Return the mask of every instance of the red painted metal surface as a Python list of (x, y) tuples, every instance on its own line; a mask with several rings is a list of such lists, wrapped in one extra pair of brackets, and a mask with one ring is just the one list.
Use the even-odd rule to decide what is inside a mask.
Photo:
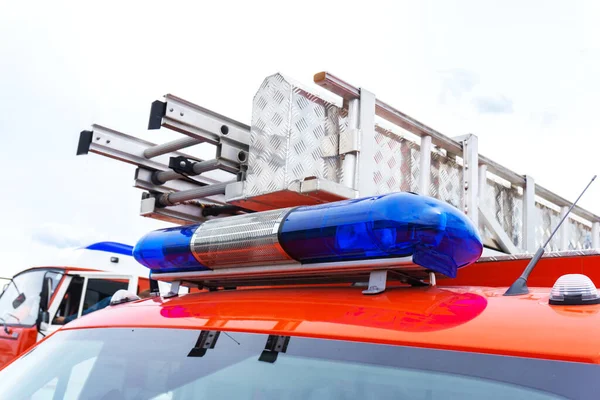
[(435, 287), (423, 288), (392, 288), (381, 294), (373, 296), (362, 295), (360, 288), (296, 288), (258, 289), (199, 293), (170, 299), (154, 298), (118, 306), (86, 316), (67, 325), (65, 329), (112, 327), (139, 327), (225, 330), (360, 341), (507, 355), (596, 363), (600, 362), (600, 305), (576, 306), (549, 306), (548, 301), (548, 289), (533, 289), (530, 295), (515, 297), (502, 297), (503, 289), (489, 289), (478, 287), (448, 288)]
[(34, 345), (37, 340), (37, 331), (36, 327), (8, 327), (9, 333), (7, 334), (1, 326), (0, 329), (0, 370), (8, 363)]
[[(530, 260), (524, 260), (485, 262), (478, 262), (458, 270), (457, 278), (451, 279), (439, 279), (439, 284), (449, 286), (464, 286), (469, 285), (499, 287), (506, 287), (511, 285), (521, 274)], [(541, 259), (532, 273), (528, 281), (530, 287), (552, 287), (559, 277), (566, 274), (583, 274), (588, 276), (596, 285), (600, 285), (600, 255), (593, 255), (589, 256), (581, 256), (546, 258)]]

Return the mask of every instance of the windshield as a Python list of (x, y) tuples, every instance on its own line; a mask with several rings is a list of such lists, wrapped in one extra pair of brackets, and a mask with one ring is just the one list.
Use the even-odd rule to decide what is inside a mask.
[(10, 325), (20, 325), (31, 326), (35, 325), (39, 314), (40, 294), (42, 287), (42, 283), (45, 276), (51, 278), (52, 282), (51, 294), (58, 284), (62, 275), (56, 272), (45, 270), (34, 270), (20, 274), (13, 278), (12, 282), (8, 280), (8, 285), (0, 297), (0, 323), (4, 321)]
[(217, 332), (202, 332), (194, 330), (162, 329), (91, 329), (60, 331), (4, 370), (0, 371), (1, 399), (179, 399), (424, 399), (432, 400), (465, 399), (522, 399), (591, 398), (600, 388), (598, 379), (600, 368), (594, 365), (372, 344), (296, 337), (289, 338), (285, 354), (264, 351), (268, 341), (276, 345), (275, 338), (260, 334), (221, 333), (211, 346), (210, 339)]

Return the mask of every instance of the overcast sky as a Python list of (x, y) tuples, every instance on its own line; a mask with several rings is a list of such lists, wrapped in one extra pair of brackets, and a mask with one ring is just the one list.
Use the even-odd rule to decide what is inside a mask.
[[(600, 7), (596, 1), (385, 1), (270, 1), (185, 2), (169, 1), (34, 2), (0, 0), (0, 161), (2, 169), (0, 250), (2, 257), (0, 276), (10, 276), (19, 269), (55, 258), (63, 250), (95, 240), (114, 240), (132, 244), (146, 232), (164, 225), (138, 216), (140, 191), (132, 187), (134, 167), (93, 155), (75, 157), (78, 134), (94, 122), (160, 143), (170, 137), (159, 131), (146, 132), (150, 103), (169, 92), (248, 124), (254, 95), (264, 77), (279, 71), (309, 85), (315, 72), (326, 70), (375, 93), (379, 98), (451, 137), (473, 132), (479, 137), (479, 152), (519, 173), (532, 175), (538, 183), (573, 201), (592, 175), (599, 172), (597, 107), (600, 102)], [(600, 215), (600, 184), (594, 185), (580, 204)]]

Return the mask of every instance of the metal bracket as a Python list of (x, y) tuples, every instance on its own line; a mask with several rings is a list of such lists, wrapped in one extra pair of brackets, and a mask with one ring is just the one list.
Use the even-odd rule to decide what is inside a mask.
[(339, 134), (339, 154), (355, 153), (360, 151), (361, 143), (361, 139), (362, 131), (359, 129), (349, 129)]
[(376, 188), (373, 182), (373, 178), (376, 168), (374, 159), (375, 151), (375, 119), (376, 99), (374, 94), (362, 88), (360, 90), (359, 127), (361, 135), (364, 139), (360, 139), (360, 152), (358, 156), (357, 168), (355, 172), (357, 186), (354, 188), (358, 190), (360, 197), (372, 196), (376, 194)]
[(147, 218), (151, 218), (179, 225), (186, 225), (192, 223), (200, 223), (205, 221), (206, 219), (203, 215), (203, 209), (198, 206), (190, 204), (183, 204), (167, 207), (161, 207), (157, 206), (157, 198), (147, 193), (144, 193), (140, 206), (140, 215)]
[(181, 282), (179, 281), (173, 281), (171, 284), (171, 286), (169, 292), (162, 297), (167, 298), (175, 297), (179, 295), (179, 290)]
[(215, 346), (221, 331), (201, 331), (201, 332), (195, 346), (191, 350), (188, 355), (188, 357), (203, 357), (206, 353), (208, 349), (213, 349)]
[(531, 253), (535, 253), (537, 249), (536, 244), (536, 232), (535, 234), (537, 212), (535, 202), (535, 182), (531, 176), (525, 175), (525, 181), (523, 199), (523, 232), (524, 246), (527, 251)]
[(434, 272), (430, 271), (429, 274), (429, 285), (433, 287), (437, 285), (436, 277)]
[(518, 249), (512, 242), (506, 233), (501, 226), (491, 214), (479, 206), (479, 216), (482, 220), (483, 224), (489, 229), (492, 234), (493, 238), (497, 241), (503, 251), (509, 254), (514, 254), (518, 253)]
[(378, 294), (384, 292), (386, 288), (387, 276), (387, 270), (381, 270), (377, 271), (371, 271), (369, 278), (368, 289), (363, 291), (362, 293), (368, 295)]
[(271, 363), (275, 362), (279, 353), (285, 353), (287, 349), (290, 340), (290, 336), (269, 335), (265, 348), (259, 357), (259, 361)]
[(478, 138), (474, 135), (470, 134), (465, 137), (461, 137), (461, 141), (463, 149), (463, 211), (473, 222), (476, 227), (478, 226), (478, 186), (479, 182), (478, 175), (479, 170), (478, 151)]

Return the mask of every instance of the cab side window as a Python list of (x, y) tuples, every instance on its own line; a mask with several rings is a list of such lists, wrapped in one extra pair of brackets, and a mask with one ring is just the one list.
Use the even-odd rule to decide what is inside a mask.
[(82, 316), (102, 309), (108, 306), (113, 295), (117, 291), (121, 289), (127, 289), (129, 284), (128, 280), (93, 278), (87, 279), (87, 285), (84, 278), (76, 276), (72, 280), (55, 317), (52, 323), (55, 325), (63, 325), (79, 317), (80, 306), (82, 303)]
[(121, 289), (128, 289), (128, 282), (123, 280), (93, 279), (89, 279), (88, 282), (85, 295), (82, 315), (84, 315), (104, 308), (110, 304), (110, 301), (114, 293)]
[(73, 277), (65, 295), (63, 298), (55, 317), (52, 322), (52, 324), (59, 325), (66, 323), (68, 318), (77, 317), (83, 286), (84, 279), (80, 277)]

